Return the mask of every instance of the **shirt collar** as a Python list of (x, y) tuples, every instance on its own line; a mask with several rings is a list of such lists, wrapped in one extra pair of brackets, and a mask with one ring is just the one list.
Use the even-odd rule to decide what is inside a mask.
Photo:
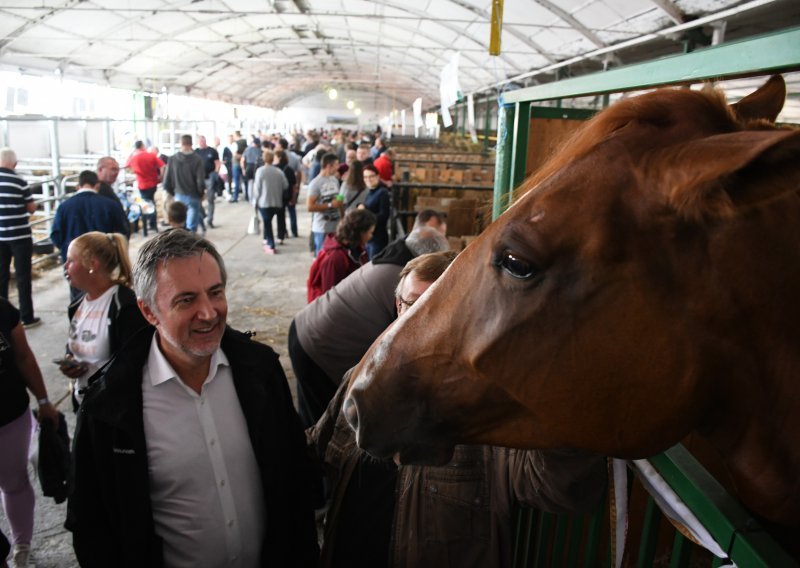
[[(172, 379), (180, 380), (177, 374), (171, 365), (164, 356), (158, 344), (158, 332), (153, 335), (147, 362), (151, 384), (157, 386)], [(220, 347), (211, 356), (208, 376), (204, 382), (204, 385), (211, 382), (216, 377), (219, 366), (230, 366), (228, 359)]]

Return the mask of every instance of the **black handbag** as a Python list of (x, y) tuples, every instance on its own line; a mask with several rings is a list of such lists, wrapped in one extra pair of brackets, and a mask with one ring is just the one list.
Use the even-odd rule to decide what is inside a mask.
[(39, 432), (38, 474), (43, 495), (47, 497), (52, 497), (58, 505), (66, 500), (68, 495), (68, 482), (70, 463), (70, 443), (66, 421), (63, 413), (58, 412), (58, 427), (54, 425), (51, 420), (44, 419), (40, 421)]

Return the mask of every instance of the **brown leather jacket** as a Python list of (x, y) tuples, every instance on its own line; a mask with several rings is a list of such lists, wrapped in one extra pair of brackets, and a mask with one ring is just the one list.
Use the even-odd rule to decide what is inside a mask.
[[(387, 566), (392, 568), (447, 567), (505, 567), (511, 565), (513, 511), (518, 503), (552, 512), (588, 510), (598, 502), (604, 491), (607, 477), (605, 459), (569, 450), (555, 451), (528, 451), (488, 446), (461, 446), (456, 447), (453, 458), (446, 466), (401, 466), (398, 474), (394, 523)], [(346, 489), (363, 453), (356, 445), (354, 434), (340, 411), (349, 380), (347, 374), (338, 391), (318, 423), (306, 432), (309, 444), (324, 463), (332, 491), (331, 501), (326, 520), (320, 566), (331, 567), (338, 515)]]

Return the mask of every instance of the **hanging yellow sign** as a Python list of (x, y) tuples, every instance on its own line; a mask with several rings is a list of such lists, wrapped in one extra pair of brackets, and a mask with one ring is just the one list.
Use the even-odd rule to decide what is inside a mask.
[(501, 55), (501, 36), (503, 16), (503, 0), (492, 0), (491, 25), (491, 30), (489, 48), (489, 54), (493, 56)]

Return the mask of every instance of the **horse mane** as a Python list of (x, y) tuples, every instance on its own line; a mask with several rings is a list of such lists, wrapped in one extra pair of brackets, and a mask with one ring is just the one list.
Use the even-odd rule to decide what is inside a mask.
[(575, 131), (556, 147), (547, 162), (520, 186), (515, 193), (515, 199), (519, 197), (577, 159), (589, 153), (595, 146), (611, 138), (620, 130), (630, 124), (648, 125), (655, 128), (666, 128), (688, 115), (693, 119), (692, 128), (696, 132), (699, 126), (708, 134), (734, 131), (744, 126), (737, 118), (727, 103), (723, 92), (706, 84), (702, 90), (692, 90), (684, 88), (663, 88), (643, 95), (622, 99), (596, 115)]

